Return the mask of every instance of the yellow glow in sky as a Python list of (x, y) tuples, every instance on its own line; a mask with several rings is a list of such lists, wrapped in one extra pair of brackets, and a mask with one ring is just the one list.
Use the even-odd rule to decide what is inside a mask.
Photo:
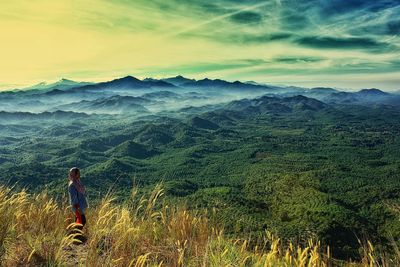
[[(318, 40), (318, 36), (311, 40), (302, 37), (310, 30), (301, 31), (288, 28), (287, 16), (279, 15), (290, 8), (277, 1), (252, 1), (252, 5), (236, 4), (231, 1), (220, 1), (207, 5), (200, 1), (172, 1), (80, 0), (32, 1), (2, 1), (0, 11), (0, 88), (24, 86), (44, 81), (53, 81), (62, 78), (89, 81), (105, 80), (126, 75), (133, 75), (141, 78), (185, 75), (196, 78), (207, 77), (234, 80), (253, 80), (264, 82), (309, 85), (331, 85), (339, 76), (354, 73), (354, 80), (346, 78), (340, 86), (358, 87), (382, 83), (382, 88), (395, 89), (399, 74), (395, 60), (399, 53), (396, 49), (383, 53), (372, 53), (363, 49), (361, 41), (374, 48), (375, 42), (357, 37), (344, 40), (345, 32), (331, 31), (332, 23), (326, 25), (315, 23), (318, 15), (317, 11), (310, 11), (307, 27), (315, 27), (314, 35), (332, 32), (337, 35)], [(341, 43), (355, 49), (339, 49), (326, 45), (326, 41)], [(397, 36), (389, 40), (394, 48), (398, 43)], [(339, 30), (346, 28), (342, 24)]]

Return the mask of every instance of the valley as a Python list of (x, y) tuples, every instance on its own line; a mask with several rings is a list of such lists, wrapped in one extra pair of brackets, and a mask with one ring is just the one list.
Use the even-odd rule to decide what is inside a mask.
[(161, 181), (166, 193), (166, 202), (185, 205), (192, 210), (209, 210), (213, 220), (224, 225), (226, 234), (236, 236), (256, 236), (268, 229), (286, 240), (306, 241), (310, 236), (316, 236), (331, 247), (336, 258), (358, 258), (359, 239), (368, 239), (385, 249), (390, 246), (390, 240), (400, 238), (400, 220), (392, 208), (400, 203), (400, 95), (384, 92), (377, 89), (364, 89), (357, 92), (344, 92), (330, 88), (313, 88), (282, 87), (217, 80), (193, 80), (179, 76), (162, 80), (150, 79), (140, 80), (130, 76), (103, 83), (78, 83), (61, 81), (52, 85), (0, 93), (0, 183), (26, 189), (31, 192), (38, 192), (45, 189), (57, 199), (66, 193), (67, 171), (74, 166), (81, 168), (83, 181), (88, 187), (89, 200), (95, 202), (110, 188), (122, 203), (130, 197), (132, 186), (139, 186), (141, 194), (150, 190)]

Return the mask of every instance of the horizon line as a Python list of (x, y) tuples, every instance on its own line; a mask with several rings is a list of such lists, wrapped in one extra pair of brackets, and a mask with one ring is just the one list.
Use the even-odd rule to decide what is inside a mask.
[[(27, 84), (4, 84), (0, 83), (0, 92), (5, 92), (20, 91), (36, 89), (34, 87), (42, 84), (45, 85), (51, 85), (64, 80), (79, 83), (93, 83), (93, 84), (105, 82), (109, 82), (120, 79), (128, 77), (132, 77), (144, 82), (145, 79), (149, 79), (162, 80), (172, 78), (182, 77), (188, 79), (199, 81), (207, 79), (212, 80), (221, 80), (226, 81), (231, 83), (235, 82), (248, 83), (255, 83), (262, 86), (296, 87), (304, 89), (323, 88), (331, 88), (339, 91), (343, 91), (356, 92), (365, 89), (376, 89), (380, 90), (384, 92), (389, 92), (393, 93), (400, 92), (400, 88), (398, 89), (386, 89), (378, 88), (374, 86), (370, 87), (361, 86), (357, 87), (352, 86), (346, 87), (340, 87), (325, 85), (310, 86), (298, 85), (296, 84), (313, 83), (319, 83), (314, 80), (304, 81), (287, 82), (282, 81), (268, 82), (262, 82), (254, 80), (227, 79), (217, 78), (211, 78), (204, 76), (201, 78), (196, 78), (180, 74), (170, 76), (161, 78), (156, 78), (150, 76), (137, 75), (132, 74), (113, 76), (108, 77), (96, 78), (92, 78), (81, 80), (73, 78), (67, 78), (64, 76), (58, 79), (43, 80), (39, 82), (35, 82)], [(155, 75), (157, 77), (160, 75)]]

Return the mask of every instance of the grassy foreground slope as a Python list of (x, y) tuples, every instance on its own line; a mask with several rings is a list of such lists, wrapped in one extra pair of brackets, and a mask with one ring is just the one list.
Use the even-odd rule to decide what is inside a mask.
[[(29, 195), (25, 191), (15, 192), (6, 187), (0, 187), (0, 266), (170, 266), (338, 266), (395, 266), (400, 264), (398, 255), (390, 258), (383, 253), (375, 251), (371, 243), (359, 248), (365, 256), (358, 262), (339, 262), (330, 257), (330, 251), (318, 242), (311, 240), (304, 244), (283, 243), (277, 238), (267, 232), (256, 238), (240, 239), (230, 239), (223, 235), (223, 225), (216, 226), (212, 214), (188, 212), (184, 207), (171, 207), (162, 202), (163, 189), (157, 185), (152, 193), (145, 197), (138, 197), (137, 191), (132, 190), (131, 198), (123, 203), (115, 204), (112, 197), (107, 196), (97, 205), (91, 207), (87, 215), (88, 223), (84, 230), (87, 241), (82, 244), (76, 244), (79, 237), (69, 233), (72, 226), (68, 207), (60, 205), (45, 192)], [(67, 203), (66, 198), (60, 203)]]

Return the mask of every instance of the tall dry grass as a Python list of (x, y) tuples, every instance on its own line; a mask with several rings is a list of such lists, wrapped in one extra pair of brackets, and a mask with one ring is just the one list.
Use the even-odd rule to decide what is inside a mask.
[[(91, 207), (87, 214), (88, 221), (83, 232), (87, 239), (85, 243), (77, 245), (80, 239), (79, 234), (70, 230), (76, 225), (71, 224), (69, 207), (58, 204), (44, 192), (31, 195), (24, 191), (16, 193), (5, 187), (0, 187), (0, 261), (2, 266), (169, 266), (318, 266), (334, 266), (338, 264), (330, 256), (329, 249), (323, 249), (319, 242), (310, 240), (307, 246), (283, 245), (280, 239), (268, 233), (256, 245), (250, 240), (234, 240), (226, 238), (221, 229), (214, 228), (204, 214), (194, 214), (183, 208), (158, 205), (163, 194), (162, 188), (158, 185), (148, 197), (137, 197), (137, 191), (133, 191), (131, 200), (123, 204), (115, 204), (113, 197), (107, 196), (95, 207)], [(394, 266), (379, 259), (371, 243), (365, 249), (365, 257), (361, 263), (339, 263), (343, 266)]]

